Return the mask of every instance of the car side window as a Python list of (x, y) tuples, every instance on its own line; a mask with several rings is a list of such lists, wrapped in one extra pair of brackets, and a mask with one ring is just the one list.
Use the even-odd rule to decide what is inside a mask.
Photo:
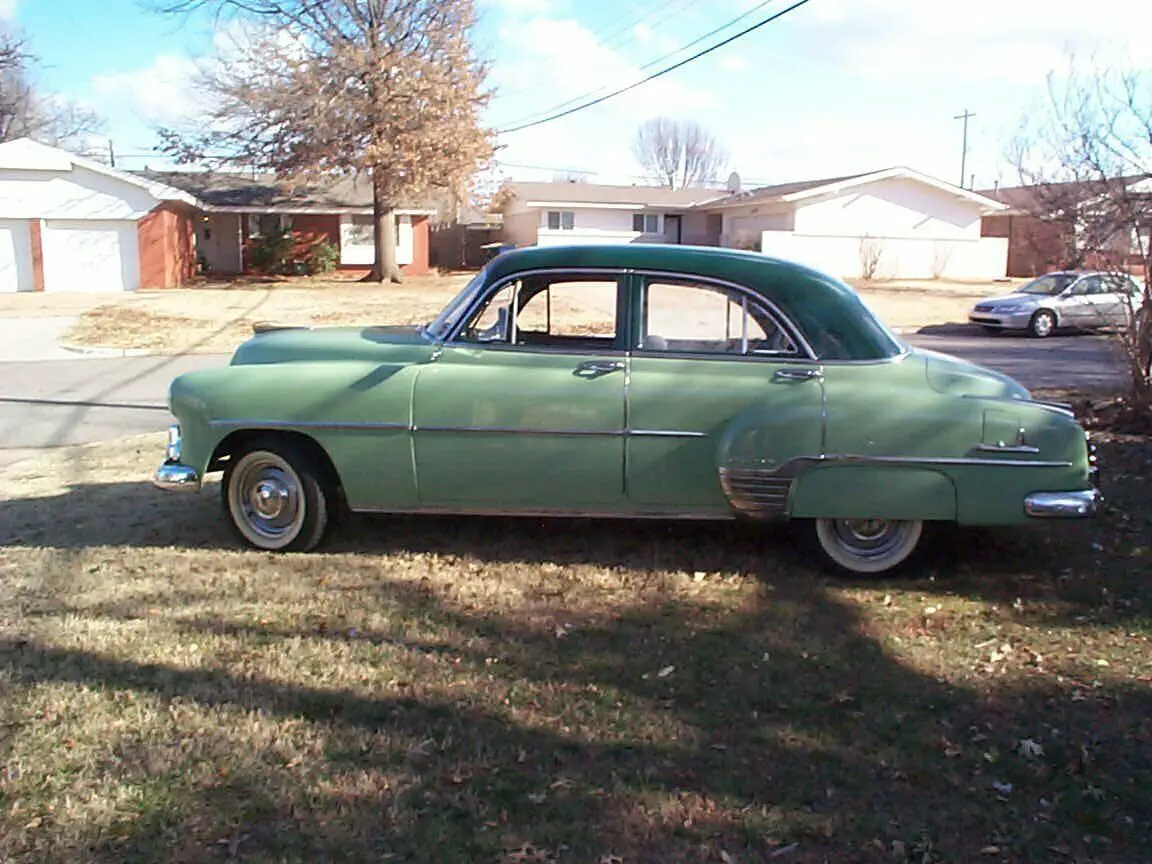
[(742, 355), (746, 354), (795, 356), (799, 353), (796, 344), (763, 305), (745, 293), (708, 284), (689, 281), (649, 279), (644, 286), (642, 317), (643, 326), (639, 346), (640, 351)]
[(487, 298), (460, 331), (456, 341), (513, 346), (536, 346), (590, 350), (604, 350), (616, 347), (619, 335), (618, 316), (619, 280), (612, 276), (548, 274), (528, 276), (507, 283)]
[(1097, 295), (1104, 292), (1102, 281), (1099, 276), (1088, 276), (1081, 279), (1075, 286), (1073, 292), (1076, 296), (1085, 295)]

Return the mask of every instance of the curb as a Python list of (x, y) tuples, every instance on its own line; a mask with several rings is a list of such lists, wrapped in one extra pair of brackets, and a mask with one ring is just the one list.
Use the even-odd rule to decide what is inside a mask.
[(154, 351), (149, 349), (135, 348), (115, 348), (99, 346), (84, 346), (60, 342), (56, 344), (60, 349), (85, 356), (108, 357), (136, 357), (173, 354), (177, 352)]

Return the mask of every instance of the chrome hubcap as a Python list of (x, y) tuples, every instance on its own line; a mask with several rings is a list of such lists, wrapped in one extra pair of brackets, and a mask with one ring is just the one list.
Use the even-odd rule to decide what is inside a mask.
[(901, 543), (903, 532), (901, 523), (875, 519), (861, 519), (857, 520), (834, 520), (833, 529), (840, 544), (854, 555), (863, 558), (880, 558), (889, 554)]
[(1034, 329), (1037, 334), (1042, 336), (1047, 335), (1052, 331), (1052, 319), (1046, 315), (1041, 315), (1036, 318), (1034, 325)]
[(290, 540), (298, 530), (303, 519), (303, 506), (299, 480), (287, 463), (273, 453), (250, 454), (238, 467), (231, 491), (233, 509), (254, 535), (270, 541)]

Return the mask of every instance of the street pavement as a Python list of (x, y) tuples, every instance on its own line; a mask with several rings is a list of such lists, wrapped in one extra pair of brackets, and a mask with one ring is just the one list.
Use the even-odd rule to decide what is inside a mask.
[[(228, 355), (199, 355), (131, 357), (90, 357), (60, 351), (67, 360), (54, 353), (54, 341), (40, 344), (54, 329), (68, 325), (42, 323), (47, 319), (5, 319), (0, 340), (0, 468), (46, 447), (100, 441), (125, 435), (164, 430), (170, 421), (166, 405), (167, 388), (173, 377), (186, 371), (227, 364)], [(986, 336), (975, 331), (925, 328), (923, 332), (906, 337), (913, 345), (954, 355), (1003, 371), (1030, 388), (1067, 387), (1118, 389), (1123, 384), (1109, 338), (1096, 336), (1061, 336), (1043, 340), (1004, 336)], [(31, 342), (27, 354), (46, 359), (11, 359), (16, 337), (26, 332)]]

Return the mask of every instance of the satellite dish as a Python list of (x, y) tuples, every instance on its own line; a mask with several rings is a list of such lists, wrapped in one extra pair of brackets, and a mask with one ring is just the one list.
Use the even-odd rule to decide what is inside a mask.
[(726, 184), (726, 188), (729, 193), (736, 194), (741, 191), (741, 180), (740, 175), (734, 171), (729, 174)]

